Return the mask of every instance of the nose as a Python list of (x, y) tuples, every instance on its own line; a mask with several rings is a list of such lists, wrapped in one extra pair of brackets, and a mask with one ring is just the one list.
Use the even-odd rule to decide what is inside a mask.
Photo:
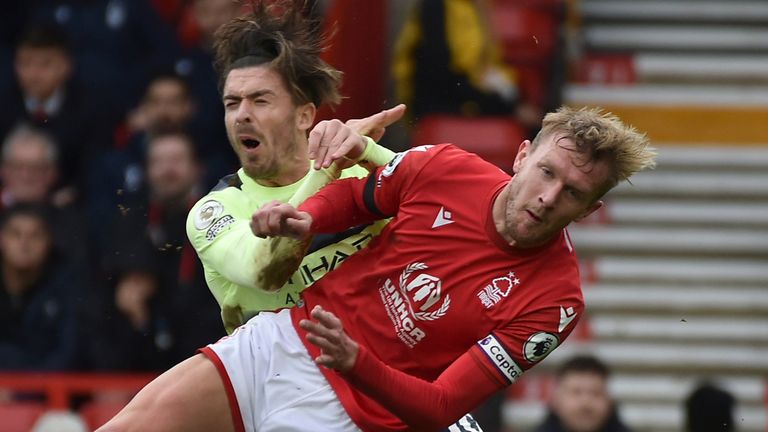
[(544, 187), (544, 188), (539, 195), (539, 202), (545, 207), (551, 207), (555, 205), (562, 189), (561, 185), (552, 184)]
[(235, 114), (235, 120), (236, 124), (250, 123), (251, 119), (248, 100), (246, 99), (241, 101), (239, 105)]

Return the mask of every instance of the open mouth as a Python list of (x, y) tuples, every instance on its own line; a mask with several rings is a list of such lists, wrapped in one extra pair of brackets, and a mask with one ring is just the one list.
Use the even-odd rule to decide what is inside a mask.
[(246, 138), (241, 140), (242, 145), (248, 149), (253, 149), (257, 148), (260, 144), (260, 141), (255, 139), (250, 138)]
[(535, 214), (529, 210), (526, 210), (526, 211), (532, 219), (533, 219), (537, 222), (541, 222), (541, 218), (539, 217)]

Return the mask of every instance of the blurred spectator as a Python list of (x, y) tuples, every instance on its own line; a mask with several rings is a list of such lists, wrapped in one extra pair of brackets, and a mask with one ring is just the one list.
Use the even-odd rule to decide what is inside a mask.
[(119, 111), (123, 112), (137, 103), (143, 87), (154, 70), (171, 65), (178, 55), (179, 49), (171, 29), (160, 19), (148, 0), (38, 0), (32, 18), (46, 22), (55, 22), (65, 28), (71, 38), (78, 78), (96, 94), (102, 107), (107, 103), (114, 104)]
[(88, 259), (85, 231), (82, 213), (71, 204), (67, 196), (62, 196), (61, 191), (54, 193), (54, 187), (57, 182), (58, 170), (58, 147), (52, 137), (43, 131), (24, 125), (19, 125), (7, 136), (2, 145), (0, 156), (0, 209), (8, 208), (18, 203), (35, 204), (43, 208), (49, 219), (56, 222), (51, 228), (54, 243), (59, 250), (66, 251), (72, 264), (82, 269)]
[(194, 353), (195, 349), (214, 341), (224, 335), (217, 304), (208, 291), (199, 262), (185, 235), (185, 223), (188, 211), (201, 195), (200, 185), (201, 171), (191, 139), (182, 133), (158, 134), (149, 140), (147, 156), (147, 192), (142, 194), (131, 194), (116, 221), (114, 233), (111, 237), (112, 251), (106, 255), (104, 266), (111, 277), (98, 311), (108, 315), (99, 328), (94, 330), (90, 355), (96, 367), (102, 369), (163, 370)]
[(686, 400), (686, 431), (691, 432), (729, 432), (734, 430), (734, 413), (735, 400), (733, 396), (728, 392), (708, 383), (703, 383), (696, 387)]
[(89, 183), (88, 190), (91, 198), (88, 204), (89, 218), (93, 221), (90, 227), (90, 234), (98, 250), (102, 250), (100, 241), (108, 236), (109, 225), (121, 201), (123, 194), (137, 193), (144, 188), (145, 175), (144, 171), (148, 142), (152, 136), (169, 131), (188, 131), (196, 105), (192, 99), (186, 81), (181, 77), (173, 73), (160, 73), (150, 81), (140, 104), (128, 119), (124, 133), (117, 137), (114, 148), (105, 150), (96, 158), (96, 162), (89, 171)]
[[(136, 192), (142, 187), (143, 173), (143, 166), (146, 159), (147, 143), (151, 137), (167, 131), (190, 131), (191, 121), (195, 111), (195, 105), (186, 82), (182, 77), (172, 73), (162, 73), (155, 76), (149, 83), (139, 106), (128, 119), (128, 127), (130, 135), (126, 143), (116, 143), (118, 147), (117, 152), (125, 165), (118, 170), (122, 177), (119, 183), (115, 184), (115, 189), (123, 189), (128, 192)], [(116, 167), (109, 167), (110, 171), (114, 171)]]
[(15, 48), (18, 42), (18, 38), (28, 20), (29, 11), (32, 6), (32, 2), (15, 1), (3, 3), (3, 12), (0, 16), (0, 83), (6, 83), (13, 82), (14, 73), (13, 70), (13, 60)]
[(516, 81), (515, 71), (502, 62), (500, 51), (489, 24), (486, 0), (422, 0), (412, 11), (400, 35), (395, 48), (393, 67), (398, 99), (409, 105), (410, 111), (417, 120), (427, 114), (434, 113), (460, 114), (467, 116), (490, 115), (515, 115), (525, 126), (534, 126), (540, 121), (541, 112), (520, 99)]
[(73, 202), (76, 197), (77, 186), (81, 186), (81, 175), (87, 159), (93, 149), (107, 141), (111, 127), (105, 116), (105, 107), (95, 105), (100, 100), (90, 96), (72, 77), (73, 67), (68, 37), (61, 27), (51, 24), (37, 24), (28, 28), (20, 39), (15, 56), (15, 68), (17, 84), (3, 90), (2, 97), (3, 103), (0, 107), (0, 136), (5, 137), (14, 126), (20, 122), (30, 123), (46, 131), (54, 137), (59, 148), (58, 172), (58, 186), (62, 191), (59, 196)]
[(20, 204), (5, 210), (0, 226), (0, 370), (69, 370), (76, 366), (78, 348), (77, 317), (82, 288), (76, 274), (60, 252), (54, 248), (47, 219), (44, 210), (34, 205)]
[(196, 44), (187, 47), (175, 66), (177, 73), (185, 78), (189, 85), (192, 97), (196, 102), (196, 109), (191, 122), (194, 128), (189, 131), (195, 137), (201, 159), (206, 161), (207, 172), (204, 182), (206, 186), (212, 187), (219, 179), (235, 170), (239, 165), (234, 153), (229, 147), (223, 121), (224, 113), (223, 105), (218, 87), (218, 76), (213, 67), (213, 35), (220, 26), (241, 14), (242, 3), (228, 0), (193, 0), (192, 5), (192, 15), (197, 31)]
[(588, 356), (579, 356), (566, 361), (558, 370), (556, 376), (556, 385), (551, 403), (549, 414), (543, 424), (536, 428), (534, 432), (626, 432), (630, 430), (619, 418), (617, 410), (608, 391), (608, 381), (610, 373), (608, 367), (598, 359)]

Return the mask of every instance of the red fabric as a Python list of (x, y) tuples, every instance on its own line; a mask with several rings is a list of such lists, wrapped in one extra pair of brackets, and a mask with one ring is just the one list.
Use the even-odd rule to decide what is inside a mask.
[[(446, 427), (453, 423), (499, 389), (506, 385), (500, 378), (481, 373), (478, 369), (478, 359), (471, 350), (459, 357), (433, 384), (401, 372), (386, 365), (369, 353), (367, 349), (361, 348), (354, 367), (346, 376), (350, 383), (365, 394), (379, 401), (387, 408), (408, 424), (419, 430), (435, 430)], [(402, 397), (403, 393), (410, 396), (406, 398)]]
[(223, 382), (230, 408), (233, 422), (236, 432), (245, 432), (245, 429), (241, 413), (234, 389), (226, 369), (218, 356), (211, 348), (206, 346), (198, 350), (198, 352), (206, 356), (215, 366)]
[[(417, 147), (397, 156), (390, 164), (377, 170), (372, 186), (365, 188), (366, 179), (349, 179), (350, 185), (327, 191), (307, 200), (307, 206), (326, 209), (315, 215), (318, 219), (341, 217), (328, 203), (342, 202), (333, 190), (371, 191), (377, 208), (384, 214), (396, 214), (385, 229), (365, 248), (347, 259), (339, 269), (328, 274), (302, 293), (303, 305), (292, 309), (291, 315), (298, 334), (304, 339), (305, 333), (298, 325), (315, 305), (320, 305), (340, 318), (348, 334), (373, 356), (393, 368), (428, 382), (437, 380), (457, 359), (470, 350), (478, 353), (474, 376), (503, 376), (510, 382), (541, 359), (525, 355), (526, 350), (543, 354), (566, 338), (583, 312), (583, 301), (579, 283), (577, 261), (563, 233), (548, 244), (535, 249), (519, 250), (509, 247), (496, 230), (491, 211), (495, 198), (511, 179), (507, 174), (476, 156), (448, 144), (431, 147)], [(380, 403), (356, 388), (341, 375), (321, 368), (351, 418), (362, 430), (412, 430)], [(474, 401), (474, 396), (464, 395), (469, 401), (452, 401), (443, 407), (457, 418), (466, 412), (452, 411), (460, 405)], [(421, 396), (399, 390), (388, 396), (412, 403)], [(493, 338), (497, 359), (482, 349), (489, 336)], [(315, 345), (304, 342), (312, 357), (321, 354)], [(564, 312), (568, 311), (567, 327), (559, 325)], [(542, 336), (547, 336), (549, 345), (543, 343)], [(514, 375), (508, 371), (514, 362)]]
[(381, 218), (367, 211), (362, 200), (364, 183), (350, 179), (343, 179), (327, 185), (314, 195), (313, 199), (300, 205), (298, 209), (309, 213), (313, 218), (311, 229), (312, 233), (336, 233), (344, 231), (352, 227), (370, 223)]

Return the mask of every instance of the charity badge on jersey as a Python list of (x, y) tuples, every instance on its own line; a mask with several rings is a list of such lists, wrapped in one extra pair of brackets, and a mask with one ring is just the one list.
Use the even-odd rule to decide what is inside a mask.
[(409, 347), (413, 347), (427, 335), (419, 326), (419, 321), (433, 321), (439, 319), (447, 313), (450, 307), (451, 300), (449, 295), (442, 296), (442, 280), (424, 271), (429, 268), (426, 264), (419, 262), (408, 264), (396, 282), (389, 277), (380, 288), (380, 296), (388, 314), (395, 328), (398, 338)]

